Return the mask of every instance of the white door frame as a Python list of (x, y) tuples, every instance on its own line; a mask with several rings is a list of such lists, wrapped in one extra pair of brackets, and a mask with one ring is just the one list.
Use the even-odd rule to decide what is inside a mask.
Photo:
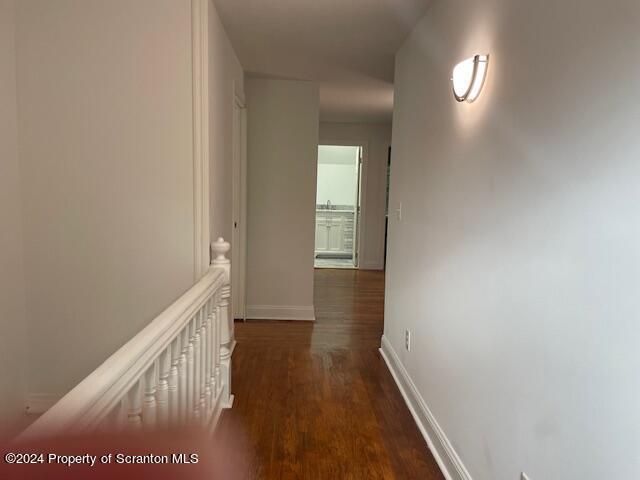
[(363, 238), (366, 230), (363, 226), (365, 222), (366, 207), (367, 199), (367, 184), (368, 178), (367, 174), (368, 168), (369, 140), (346, 139), (334, 139), (330, 138), (320, 138), (318, 146), (349, 146), (362, 148), (362, 161), (360, 177), (360, 218), (356, 225), (357, 233), (353, 232), (357, 237), (357, 263), (353, 262), (356, 269), (360, 268), (364, 243)]
[(246, 320), (246, 289), (247, 209), (247, 155), (246, 106), (244, 96), (238, 86), (234, 84), (233, 101), (233, 113), (232, 140), (233, 144), (232, 169), (232, 223), (231, 227), (232, 235), (231, 267), (232, 297), (232, 306), (233, 318)]
[(193, 180), (194, 212), (194, 281), (198, 281), (208, 269), (210, 261), (209, 176), (209, 74), (208, 41), (208, 13), (209, 4), (208, 0), (192, 0), (191, 5), (192, 37), (192, 103), (193, 125)]
[(360, 146), (358, 150), (357, 169), (357, 176), (356, 181), (357, 181), (355, 205), (354, 218), (354, 222), (355, 226), (354, 233), (356, 241), (353, 245), (352, 251), (353, 251), (354, 266), (359, 269), (360, 261), (360, 253), (359, 249), (360, 235), (360, 226), (362, 222), (362, 187), (364, 151), (364, 147)]

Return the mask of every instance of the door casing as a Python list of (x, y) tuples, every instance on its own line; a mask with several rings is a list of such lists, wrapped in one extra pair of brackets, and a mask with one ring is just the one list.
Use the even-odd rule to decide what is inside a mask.
[(354, 232), (356, 249), (354, 268), (358, 269), (361, 262), (363, 245), (365, 245), (366, 228), (364, 227), (366, 216), (367, 188), (367, 179), (369, 143), (368, 140), (320, 138), (318, 146), (352, 146), (361, 148), (360, 160), (359, 183), (359, 213), (356, 209), (356, 228)]
[(232, 131), (233, 147), (232, 170), (232, 245), (231, 258), (232, 308), (234, 319), (246, 319), (246, 265), (247, 237), (246, 232), (247, 214), (247, 111), (244, 97), (237, 87), (234, 88), (233, 133)]

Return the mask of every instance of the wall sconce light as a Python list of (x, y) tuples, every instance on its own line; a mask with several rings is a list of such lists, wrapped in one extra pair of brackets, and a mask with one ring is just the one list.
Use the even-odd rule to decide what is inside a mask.
[(453, 70), (452, 83), (454, 96), (458, 102), (466, 101), (470, 103), (475, 101), (478, 97), (484, 84), (488, 67), (489, 55), (476, 55), (475, 57), (469, 58), (457, 64)]

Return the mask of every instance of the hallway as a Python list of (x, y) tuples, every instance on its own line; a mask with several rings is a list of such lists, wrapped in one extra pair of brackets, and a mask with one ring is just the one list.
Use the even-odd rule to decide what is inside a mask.
[(235, 406), (224, 413), (224, 421), (237, 421), (244, 429), (254, 450), (255, 458), (253, 470), (258, 479), (415, 479), (434, 480), (443, 478), (378, 351), (383, 328), (384, 296), (384, 272), (370, 271), (317, 269), (315, 273), (314, 295), (316, 322), (260, 322), (236, 323), (237, 346), (233, 358)]

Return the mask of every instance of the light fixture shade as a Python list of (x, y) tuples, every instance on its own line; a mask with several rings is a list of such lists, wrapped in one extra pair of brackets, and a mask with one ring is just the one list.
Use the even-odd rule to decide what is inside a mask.
[(462, 102), (466, 101), (470, 103), (477, 99), (483, 87), (487, 73), (489, 56), (487, 55), (477, 55), (461, 62), (456, 65), (453, 70), (452, 83), (454, 96), (458, 102)]

